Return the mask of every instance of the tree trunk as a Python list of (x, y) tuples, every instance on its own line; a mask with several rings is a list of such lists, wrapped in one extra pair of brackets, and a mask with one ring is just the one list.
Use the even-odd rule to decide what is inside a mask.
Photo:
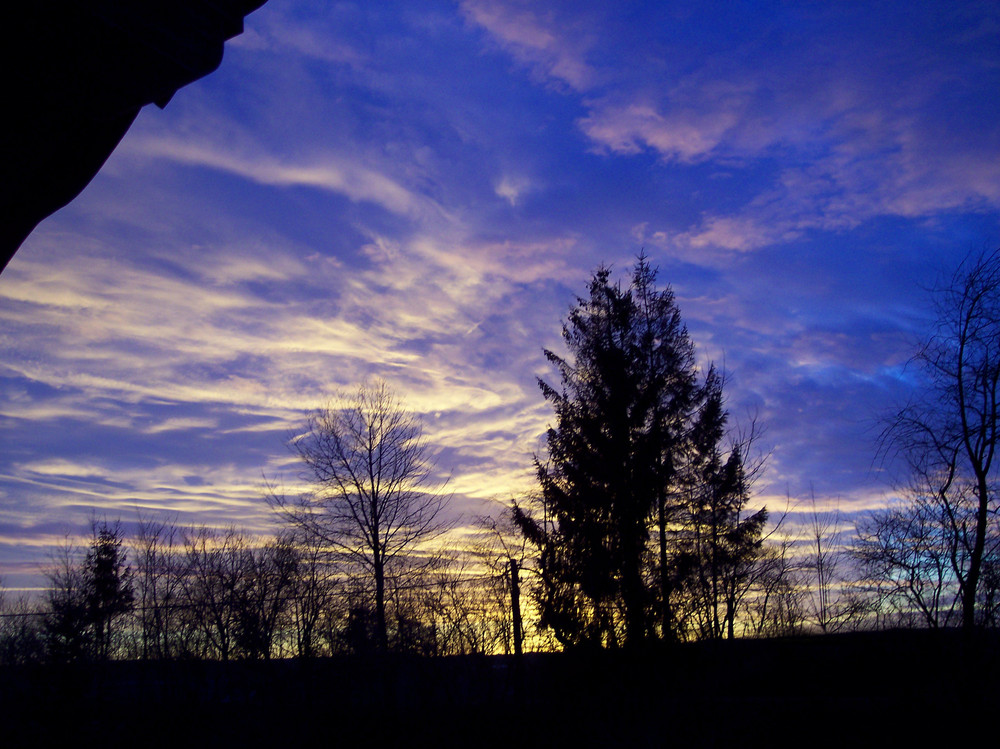
[(976, 626), (975, 618), (976, 600), (984, 550), (988, 510), (989, 491), (985, 474), (979, 472), (977, 483), (978, 505), (976, 515), (976, 532), (965, 586), (962, 592), (962, 627), (965, 632), (971, 632)]
[(661, 613), (661, 639), (666, 640), (674, 640), (671, 625), (670, 604), (669, 599), (670, 591), (667, 567), (666, 522), (665, 496), (661, 491), (658, 500), (658, 513), (657, 522), (659, 537), (659, 552)]
[(385, 652), (388, 647), (387, 629), (385, 603), (385, 581), (384, 562), (380, 557), (376, 557), (375, 564), (375, 579), (376, 589), (375, 593), (376, 601), (376, 643), (377, 649), (381, 652)]

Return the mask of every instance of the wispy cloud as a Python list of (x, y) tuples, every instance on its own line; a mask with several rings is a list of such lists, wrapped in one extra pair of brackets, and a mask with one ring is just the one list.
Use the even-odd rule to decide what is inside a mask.
[(644, 99), (641, 93), (634, 93), (631, 97), (603, 99), (589, 102), (590, 114), (580, 120), (579, 127), (599, 147), (621, 154), (635, 154), (646, 148), (653, 150), (666, 160), (694, 161), (705, 158), (727, 143), (731, 131), (742, 122), (752, 96), (752, 88), (749, 84), (723, 81), (709, 81), (696, 84), (688, 83), (666, 94), (664, 104)]
[[(566, 23), (566, 16), (556, 17), (555, 13), (546, 11), (531, 3), (513, 3), (500, 0), (465, 0), (461, 4), (462, 11), (470, 21), (484, 28), (520, 62), (530, 67), (540, 78), (561, 82), (578, 91), (586, 90), (594, 82), (595, 72), (586, 59), (586, 52), (591, 43), (590, 35), (597, 30)], [(583, 35), (570, 33), (584, 31)]]
[[(633, 51), (610, 30), (598, 45), (587, 46), (586, 24), (598, 22), (583, 12), (572, 22), (552, 5), (527, 11), (520, 4), (498, 2), (464, 5), (468, 16), (492, 32), (514, 58), (549, 72), (554, 51), (589, 49), (588, 75), (572, 79), (587, 113), (578, 119), (579, 128), (600, 154), (631, 157), (651, 152), (667, 165), (714, 164), (757, 187), (743, 207), (705, 211), (700, 225), (686, 228), (673, 244), (692, 250), (730, 250), (742, 252), (797, 239), (808, 230), (843, 231), (876, 216), (918, 217), (953, 210), (995, 210), (1000, 204), (1000, 134), (995, 125), (968, 131), (953, 115), (955, 105), (976, 120), (989, 121), (988, 106), (970, 80), (997, 78), (998, 58), (985, 44), (992, 35), (973, 13), (952, 19), (956, 29), (942, 32), (916, 17), (909, 33), (884, 35), (881, 16), (834, 10), (800, 16), (790, 9), (788, 22), (826, 30), (822, 42), (790, 35), (777, 45), (765, 34), (755, 39), (752, 28), (736, 29), (737, 39), (710, 40), (700, 57), (672, 59), (685, 53), (683, 28), (699, 22), (700, 15), (688, 18), (665, 11), (650, 22), (662, 24), (665, 41), (653, 43), (645, 54), (646, 66), (631, 66)], [(771, 162), (784, 166), (766, 182), (754, 170)], [(912, 59), (915, 32), (926, 46), (919, 58)]]
[(255, 52), (287, 52), (330, 64), (344, 64), (354, 67), (360, 67), (371, 63), (370, 56), (336, 34), (342, 24), (347, 23), (357, 14), (348, 5), (342, 5), (338, 8), (329, 9), (327, 14), (311, 14), (307, 19), (297, 18), (285, 8), (268, 9), (268, 13), (258, 14), (250, 19), (243, 34), (229, 41), (227, 47)]
[(702, 362), (726, 362), (734, 417), (757, 407), (776, 451), (763, 490), (768, 501), (815, 486), (855, 507), (874, 501), (883, 489), (871, 472), (862, 417), (909, 386), (895, 374), (922, 319), (914, 293), (929, 266), (998, 227), (1000, 143), (992, 96), (998, 74), (996, 32), (980, 8), (944, 16), (939, 29), (917, 9), (777, 6), (745, 12), (734, 7), (468, 0), (459, 6), (269, 3), (251, 17), (217, 73), (181, 91), (166, 109), (145, 111), (103, 171), (71, 206), (42, 225), (0, 279), (0, 564), (13, 555), (5, 539), (43, 546), (59, 535), (49, 518), (84, 524), (90, 508), (127, 516), (132, 507), (209, 523), (267, 525), (258, 485), (263, 473), (295, 492), (302, 477), (284, 443), (308, 410), (373, 375), (387, 379), (422, 417), (462, 513), (531, 487), (531, 457), (551, 416), (534, 379), (553, 376), (540, 350), (560, 346), (560, 324), (598, 262), (612, 262), (621, 273), (643, 247), (675, 290)]
[(263, 184), (284, 187), (309, 187), (336, 192), (356, 201), (369, 201), (398, 214), (410, 215), (429, 208), (431, 203), (425, 198), (418, 197), (392, 179), (359, 164), (336, 156), (315, 154), (302, 163), (281, 163), (276, 159), (265, 155), (237, 154), (215, 146), (200, 145), (171, 138), (159, 139), (149, 138), (129, 141), (125, 152), (147, 157), (167, 159), (188, 165), (219, 169)]
[[(492, 496), (522, 491), (530, 471), (530, 446), (545, 422), (530, 380), (541, 350), (529, 320), (517, 323), (518, 311), (536, 306), (531, 285), (582, 274), (566, 261), (572, 239), (532, 244), (467, 242), (453, 224), (427, 223), (427, 233), (396, 240), (372, 233), (353, 257), (337, 262), (231, 238), (220, 244), (161, 257), (149, 250), (128, 261), (94, 248), (71, 268), (52, 262), (70, 234), (60, 231), (36, 236), (31, 254), (18, 259), (0, 287), (0, 317), (10, 334), (20, 337), (1, 373), (14, 380), (44, 384), (48, 391), (5, 402), (5, 415), (44, 433), (55, 428), (53, 418), (77, 432), (87, 422), (133, 443), (127, 454), (104, 460), (60, 458), (14, 464), (5, 480), (46, 495), (45, 505), (71, 518), (90, 505), (104, 512), (134, 506), (222, 523), (226, 517), (261, 518), (260, 472), (293, 480), (298, 472), (282, 444), (305, 410), (323, 404), (329, 395), (375, 373), (390, 380), (410, 407), (428, 417), (428, 439), (449, 452), (443, 471), (455, 474), (456, 511)], [(249, 440), (240, 464), (211, 467), (175, 445), (240, 438)], [(145, 452), (167, 437), (175, 441), (155, 457)], [(95, 449), (71, 442), (63, 446), (68, 455)], [(138, 470), (128, 461), (151, 459), (155, 462)], [(45, 330), (29, 341), (16, 331)]]

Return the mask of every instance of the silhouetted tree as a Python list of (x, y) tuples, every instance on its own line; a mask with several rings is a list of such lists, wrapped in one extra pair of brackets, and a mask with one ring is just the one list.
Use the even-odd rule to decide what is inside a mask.
[(779, 637), (797, 634), (802, 631), (805, 618), (805, 598), (807, 591), (800, 583), (799, 569), (792, 552), (793, 541), (786, 536), (779, 540), (764, 544), (757, 565), (757, 575), (755, 588), (747, 604), (745, 633), (757, 637)]
[(648, 424), (651, 447), (648, 451), (654, 466), (654, 529), (656, 541), (655, 590), (656, 617), (662, 639), (676, 639), (677, 623), (671, 605), (676, 576), (676, 565), (668, 550), (669, 530), (683, 501), (677, 489), (681, 483), (680, 477), (690, 457), (690, 421), (706, 391), (698, 387), (693, 347), (669, 287), (662, 291), (656, 288), (656, 271), (649, 266), (644, 254), (640, 254), (633, 274), (632, 289), (638, 310), (639, 364), (643, 371), (643, 383), (648, 392), (645, 398), (653, 403)]
[(106, 521), (94, 522), (93, 537), (85, 558), (82, 570), (85, 594), (85, 604), (89, 623), (93, 628), (95, 655), (104, 661), (112, 655), (112, 646), (117, 624), (123, 616), (132, 610), (134, 599), (133, 573), (127, 562), (127, 552), (123, 545), (124, 539), (120, 524), (109, 525)]
[(188, 646), (194, 648), (194, 654), (203, 657), (215, 657), (225, 661), (237, 654), (237, 641), (240, 631), (240, 590), (246, 572), (243, 567), (244, 559), (241, 552), (246, 542), (242, 535), (233, 528), (221, 534), (207, 528), (200, 528), (184, 537), (184, 568), (182, 577), (184, 611), (193, 635)]
[(477, 521), (477, 535), (472, 547), (472, 554), (485, 571), (484, 587), (489, 601), (490, 618), (495, 622), (497, 640), (503, 653), (521, 655), (523, 650), (525, 635), (522, 598), (529, 585), (522, 576), (525, 571), (534, 572), (526, 568), (527, 557), (526, 540), (523, 534), (518, 533), (511, 514), (508, 510), (498, 517), (482, 516)]
[(293, 579), (293, 590), (289, 603), (289, 615), (296, 656), (306, 658), (318, 655), (323, 649), (324, 632), (329, 643), (329, 635), (336, 627), (340, 604), (338, 579), (320, 540), (313, 537), (302, 537), (297, 532), (293, 548), (296, 556), (296, 573)]
[(201, 655), (228, 660), (232, 658), (268, 659), (278, 651), (280, 630), (290, 623), (296, 576), (299, 571), (298, 556), (294, 545), (285, 537), (267, 540), (254, 539), (232, 528), (223, 533), (202, 527), (185, 538), (184, 609), (195, 632), (194, 645)]
[(240, 579), (237, 587), (236, 602), (237, 627), (236, 640), (239, 653), (244, 657), (255, 659), (269, 659), (277, 646), (279, 629), (286, 623), (286, 616), (289, 611), (289, 599), (294, 590), (294, 581), (298, 571), (298, 555), (289, 538), (279, 537), (260, 544), (247, 544), (235, 551), (239, 558)]
[(0, 666), (22, 665), (39, 662), (44, 658), (45, 650), (40, 613), (36, 605), (32, 604), (27, 595), (23, 594), (15, 598), (10, 596), (0, 577)]
[(59, 550), (58, 555), (46, 573), (49, 585), (45, 592), (45, 614), (43, 622), (46, 650), (51, 659), (63, 662), (77, 661), (89, 657), (91, 650), (91, 631), (88, 625), (86, 587), (80, 568), (73, 557), (70, 547), (66, 546)]
[(823, 633), (829, 633), (866, 626), (875, 623), (867, 620), (873, 602), (864, 585), (858, 585), (858, 570), (847, 565), (850, 560), (859, 558), (839, 540), (841, 532), (839, 507), (832, 511), (821, 511), (812, 492), (810, 498), (811, 508), (808, 515), (807, 536), (802, 546), (800, 578), (802, 587), (807, 592), (804, 598), (804, 613), (809, 623)]
[(977, 622), (981, 627), (997, 628), (1000, 624), (1000, 533), (995, 527), (987, 544), (987, 551), (984, 555), (983, 563), (979, 586), (977, 606)]
[[(665, 545), (665, 527), (669, 521), (668, 490), (682, 454), (681, 443), (696, 389), (692, 347), (670, 289), (656, 290), (655, 273), (641, 255), (627, 290), (610, 282), (610, 269), (602, 267), (594, 274), (587, 298), (579, 298), (562, 330), (570, 358), (545, 350), (546, 357), (557, 369), (561, 382), (559, 388), (538, 380), (544, 396), (554, 407), (557, 424), (547, 431), (548, 460), (535, 460), (541, 489), (540, 516), (515, 506), (515, 520), (528, 539), (539, 547), (540, 605), (542, 622), (565, 645), (639, 643), (651, 634), (655, 598), (646, 581), (648, 549), (654, 517)], [(666, 549), (660, 544), (661, 589), (665, 590)]]
[[(883, 435), (883, 450), (903, 455), (911, 472), (943, 515), (950, 544), (963, 561), (952, 567), (961, 600), (962, 626), (968, 630), (976, 625), (976, 608), (987, 545), (988, 526), (992, 515), (998, 511), (995, 460), (1000, 434), (1000, 250), (968, 256), (949, 280), (934, 295), (936, 318), (931, 334), (914, 357), (926, 379), (923, 395), (891, 415)], [(971, 515), (962, 510), (967, 495), (971, 502)]]
[(468, 550), (451, 550), (442, 555), (443, 564), (429, 576), (427, 582), (419, 587), (420, 594), (418, 600), (422, 611), (416, 615), (424, 621), (423, 632), (430, 631), (433, 635), (435, 654), (442, 655), (508, 653), (512, 652), (512, 639), (510, 597), (500, 592), (494, 557), (485, 558), (479, 553), (482, 549), (474, 547)]
[(145, 659), (170, 658), (177, 654), (180, 642), (182, 616), (178, 608), (183, 593), (179, 547), (179, 532), (173, 524), (140, 516), (132, 544), (135, 588), (136, 592), (136, 618), (139, 631), (139, 656)]
[(735, 638), (735, 622), (744, 600), (756, 582), (760, 569), (758, 563), (763, 555), (764, 533), (768, 518), (767, 509), (750, 510), (748, 506), (750, 486), (762, 463), (762, 458), (748, 468), (745, 457), (752, 450), (756, 437), (753, 424), (745, 438), (726, 448), (725, 441), (728, 416), (723, 403), (724, 378), (713, 367), (708, 370), (702, 391), (701, 404), (690, 432), (690, 451), (683, 482), (686, 499), (678, 533), (681, 555), (680, 566), (692, 576), (685, 586), (692, 599), (692, 615), (702, 638)]
[(127, 554), (123, 546), (123, 535), (120, 525), (95, 520), (92, 525), (92, 537), (82, 562), (78, 561), (77, 552), (70, 543), (62, 548), (47, 573), (49, 585), (46, 595), (43, 627), (49, 656), (60, 661), (73, 661), (92, 658), (104, 660), (112, 656), (119, 623), (132, 608), (134, 596), (131, 570), (127, 563)]
[(307, 478), (316, 486), (314, 491), (291, 500), (270, 489), (265, 496), (271, 505), (299, 530), (335, 551), (343, 568), (360, 576), (361, 582), (370, 583), (370, 611), (367, 605), (354, 606), (354, 628), (360, 632), (362, 620), (371, 615), (378, 649), (388, 648), (389, 632), (387, 611), (388, 585), (421, 564), (418, 547), (447, 529), (442, 515), (445, 499), (440, 486), (433, 485), (429, 451), (423, 440), (420, 421), (405, 411), (384, 382), (359, 388), (353, 396), (345, 396), (310, 415), (303, 433), (295, 437), (289, 445), (305, 464)]
[[(891, 624), (925, 626), (933, 628), (952, 626), (961, 619), (962, 607), (960, 576), (968, 566), (970, 551), (974, 546), (975, 519), (977, 503), (974, 490), (967, 486), (963, 492), (953, 485), (947, 507), (934, 494), (934, 487), (911, 485), (892, 506), (863, 515), (856, 523), (856, 539), (851, 553), (858, 565), (860, 583), (874, 599), (882, 617), (891, 617)], [(990, 625), (995, 619), (995, 561), (1000, 551), (1000, 531), (995, 517), (990, 519), (986, 535), (976, 623)]]
[(75, 662), (91, 657), (93, 636), (87, 608), (87, 587), (82, 568), (78, 563), (75, 549), (68, 542), (58, 550), (46, 574), (49, 583), (45, 594), (44, 605), (43, 628), (47, 654), (52, 659), (59, 662)]

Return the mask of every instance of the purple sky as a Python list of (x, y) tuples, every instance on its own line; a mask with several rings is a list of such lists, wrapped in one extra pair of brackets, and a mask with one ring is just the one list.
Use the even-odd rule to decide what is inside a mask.
[(146, 108), (98, 176), (75, 202), (39, 225), (0, 279), (0, 573), (9, 587), (32, 585), (53, 544), (86, 528), (91, 512), (132, 521), (136, 509), (190, 523), (270, 528), (259, 490), (264, 473), (293, 490), (300, 478), (284, 442), (307, 410), (372, 375), (384, 378), (422, 415), (459, 512), (469, 516), (532, 486), (531, 457), (551, 416), (534, 379), (553, 376), (541, 348), (559, 346), (560, 323), (600, 262), (624, 274), (642, 247), (674, 290), (703, 364), (724, 362), (734, 420), (756, 412), (772, 456), (757, 499), (775, 509), (814, 490), (820, 505), (850, 512), (883, 503), (891, 487), (873, 460), (877, 414), (906, 396), (914, 375), (903, 367), (928, 320), (926, 288), (970, 251), (1000, 245), (1000, 7), (995, 2), (775, 3), (443, 2), (328, 3), (270, 0), (228, 46), (220, 70), (179, 92), (164, 110)]

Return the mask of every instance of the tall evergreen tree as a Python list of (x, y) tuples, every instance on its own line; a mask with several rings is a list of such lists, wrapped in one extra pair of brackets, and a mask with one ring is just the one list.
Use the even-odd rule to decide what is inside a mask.
[(132, 572), (127, 563), (127, 553), (123, 546), (123, 534), (119, 524), (110, 525), (105, 521), (95, 521), (93, 527), (93, 538), (85, 559), (83, 569), (87, 611), (93, 630), (96, 655), (100, 660), (106, 660), (111, 656), (116, 621), (132, 609), (134, 598)]
[(47, 611), (44, 617), (43, 625), (51, 656), (62, 661), (72, 661), (88, 658), (107, 660), (113, 655), (113, 646), (120, 619), (132, 609), (134, 598), (132, 573), (127, 563), (127, 553), (123, 547), (123, 534), (118, 523), (112, 524), (94, 519), (92, 526), (92, 538), (82, 564), (76, 562), (74, 549), (68, 546), (63, 549), (55, 565), (48, 573), (50, 585), (47, 595)]
[[(683, 454), (684, 432), (697, 395), (693, 348), (670, 289), (656, 289), (656, 273), (641, 255), (627, 289), (610, 282), (610, 269), (602, 267), (594, 274), (587, 298), (579, 298), (562, 330), (569, 358), (546, 350), (545, 355), (558, 371), (561, 382), (557, 388), (539, 379), (543, 395), (554, 407), (557, 425), (547, 431), (548, 460), (535, 460), (541, 491), (542, 517), (534, 517), (516, 508), (514, 516), (527, 537), (540, 547), (541, 620), (564, 645), (638, 643), (653, 632), (656, 594), (648, 586), (650, 532), (655, 527), (662, 540), (670, 518), (668, 491)], [(665, 568), (665, 541), (660, 541), (659, 568)], [(666, 576), (661, 573), (661, 599), (666, 602)]]

